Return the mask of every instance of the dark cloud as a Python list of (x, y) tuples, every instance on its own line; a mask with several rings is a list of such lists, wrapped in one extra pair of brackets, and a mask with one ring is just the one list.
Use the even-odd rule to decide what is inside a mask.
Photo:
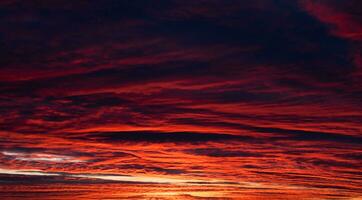
[(188, 150), (185, 152), (197, 155), (202, 155), (214, 157), (257, 157), (261, 155), (259, 154), (250, 152), (242, 151), (226, 151), (221, 149), (213, 148), (206, 148), (202, 149), (196, 149)]
[(174, 132), (166, 133), (168, 132), (148, 131), (123, 131), (121, 132), (103, 132), (87, 133), (82, 136), (69, 136), (70, 138), (75, 139), (88, 140), (86, 139), (108, 142), (122, 142), (120, 141), (127, 142), (192, 142), (190, 143), (197, 142), (217, 141), (238, 140), (249, 140), (253, 139), (249, 137), (232, 135), (219, 133), (208, 133), (186, 132)]

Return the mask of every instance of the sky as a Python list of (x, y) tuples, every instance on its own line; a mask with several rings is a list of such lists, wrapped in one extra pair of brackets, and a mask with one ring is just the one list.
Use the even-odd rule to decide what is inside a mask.
[(57, 0), (1, 0), (0, 5), (0, 197), (6, 200), (21, 199), (54, 200), (77, 199), (84, 200), (109, 199), (212, 199), (269, 200), (277, 199), (310, 200), (330, 199), (337, 200), (362, 200), (362, 2), (358, 0), (199, 0), (195, 1), (175, 0), (81, 0), (77, 1)]

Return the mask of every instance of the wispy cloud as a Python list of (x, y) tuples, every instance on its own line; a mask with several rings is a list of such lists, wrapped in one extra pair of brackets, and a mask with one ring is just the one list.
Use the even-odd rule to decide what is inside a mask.
[(84, 161), (76, 159), (75, 158), (70, 156), (58, 155), (42, 153), (30, 153), (12, 152), (5, 151), (1, 152), (3, 155), (12, 157), (16, 159), (16, 160), (31, 161), (36, 161), (55, 162), (84, 162)]

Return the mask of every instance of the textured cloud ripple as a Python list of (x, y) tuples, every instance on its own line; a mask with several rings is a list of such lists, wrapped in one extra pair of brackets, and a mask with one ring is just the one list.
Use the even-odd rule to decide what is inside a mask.
[(362, 12), (362, 3), (358, 0), (343, 1), (333, 0), (203, 0), (193, 1), (171, 0), (79, 1), (8, 0), (0, 2), (0, 193), (1, 199), (192, 199), (362, 199)]

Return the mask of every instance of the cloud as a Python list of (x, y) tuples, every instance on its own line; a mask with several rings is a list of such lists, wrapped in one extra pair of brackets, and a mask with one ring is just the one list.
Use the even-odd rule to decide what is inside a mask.
[(321, 21), (331, 26), (332, 32), (334, 34), (341, 37), (347, 38), (347, 39), (360, 41), (362, 38), (361, 31), (362, 33), (362, 27), (360, 22), (361, 18), (357, 13), (356, 15), (357, 8), (361, 5), (359, 1), (353, 0), (346, 3), (342, 3), (334, 0), (332, 1), (327, 1), (323, 0), (321, 1), (300, 1), (305, 8), (305, 9)]
[(3, 151), (2, 154), (6, 156), (12, 157), (17, 160), (30, 161), (36, 161), (55, 162), (60, 162), (58, 163), (65, 162), (84, 162), (84, 161), (76, 159), (70, 156), (58, 155), (51, 154), (37, 153), (25, 153), (13, 152)]
[(128, 132), (124, 131), (122, 132), (103, 132), (87, 133), (79, 137), (78, 136), (70, 137), (76, 139), (83, 139), (87, 140), (87, 138), (97, 140), (97, 141), (112, 142), (122, 141), (127, 142), (192, 142), (190, 143), (196, 142), (217, 141), (234, 140), (238, 140), (249, 139), (248, 137), (238, 136), (219, 133), (204, 133), (182, 132), (174, 132), (166, 133), (168, 132), (148, 131), (130, 131)]
[(202, 155), (214, 157), (258, 157), (259, 155), (260, 154), (250, 152), (240, 151), (226, 151), (221, 149), (213, 148), (205, 148), (203, 149), (196, 149), (188, 150), (187, 153), (198, 155)]
[[(360, 174), (358, 170), (362, 129), (361, 88), (360, 24), (359, 1), (293, 1), (281, 0), (259, 1), (218, 0), (184, 1), (176, 0), (162, 1), (122, 1), (42, 2), (38, 1), (26, 2), (15, 0), (0, 2), (0, 135), (0, 167), (7, 173), (5, 182), (0, 182), (0, 187), (13, 182), (17, 186), (2, 196), (8, 197), (27, 191), (37, 191), (18, 197), (25, 199), (40, 190), (56, 199), (73, 197), (73, 189), (80, 199), (100, 199), (133, 197), (137, 199), (156, 197), (165, 198), (173, 195), (181, 198), (240, 197), (255, 199), (299, 198), (303, 199), (354, 198), (359, 196)], [(65, 189), (58, 193), (37, 184), (58, 182)], [(115, 194), (100, 191), (99, 183), (105, 183)], [(155, 188), (152, 178), (168, 186)], [(194, 179), (186, 186), (172, 187)], [(44, 178), (42, 173), (57, 176)], [(122, 181), (122, 188), (113, 182)]]

